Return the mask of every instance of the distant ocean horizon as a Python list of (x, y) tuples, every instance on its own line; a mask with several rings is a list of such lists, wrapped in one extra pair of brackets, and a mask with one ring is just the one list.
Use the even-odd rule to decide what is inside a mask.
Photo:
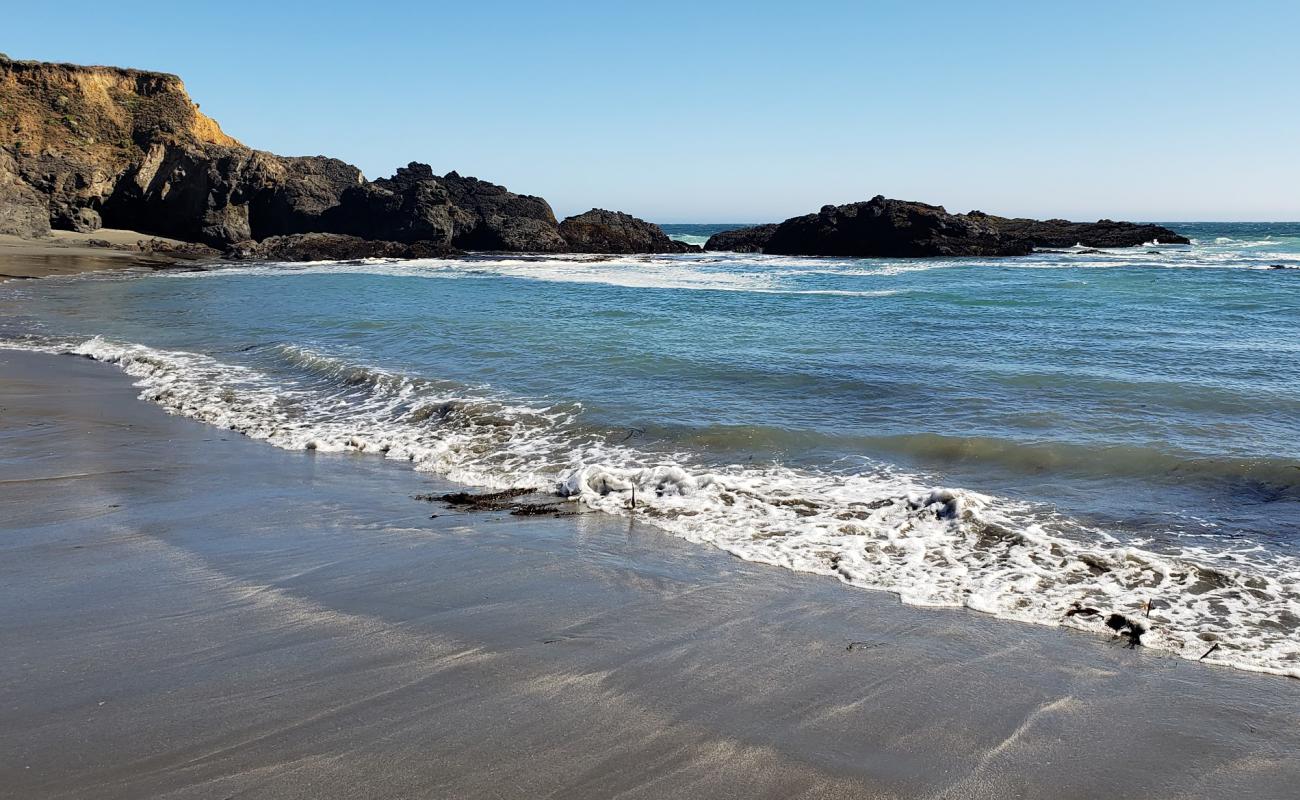
[[(845, 259), (714, 253), (611, 257), (478, 254), (462, 259), (228, 265), (201, 272), (121, 273), (0, 284), (0, 345), (82, 355), (118, 365), (137, 381), (143, 397), (170, 410), (286, 448), (369, 453), (478, 488), (536, 488), (610, 514), (625, 515), (634, 489), (640, 516), (670, 534), (778, 567), (832, 576), (851, 586), (889, 591), (911, 604), (968, 608), (1009, 619), (1111, 634), (1110, 614), (1142, 620), (1144, 645), (1198, 660), (1250, 669), (1300, 678), (1300, 223), (1167, 223), (1194, 243), (1099, 251), (1078, 247), (1007, 259)], [(698, 244), (739, 224), (662, 225), (671, 237)]]

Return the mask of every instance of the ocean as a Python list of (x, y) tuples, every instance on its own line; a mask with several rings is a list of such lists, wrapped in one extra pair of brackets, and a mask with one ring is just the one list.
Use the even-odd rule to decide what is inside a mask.
[[(290, 449), (362, 452), (483, 489), (534, 488), (611, 515), (635, 514), (668, 534), (778, 567), (832, 576), (851, 586), (892, 592), (907, 604), (962, 607), (1022, 622), (1077, 628), (1110, 637), (1119, 616), (1145, 629), (1140, 644), (1193, 659), (1300, 678), (1300, 224), (1166, 223), (1195, 243), (1100, 251), (1077, 248), (1014, 259), (863, 260), (712, 253), (628, 257), (481, 255), (464, 259), (224, 266), (205, 271), (125, 272), (0, 283), (0, 346), (77, 354), (117, 365), (137, 381), (143, 398), (169, 410)], [(671, 225), (669, 235), (699, 244), (723, 226)]]
[(660, 226), (670, 238), (689, 244), (697, 245), (703, 247), (710, 236), (717, 233), (751, 226), (758, 223), (725, 223), (723, 224), (664, 224)]

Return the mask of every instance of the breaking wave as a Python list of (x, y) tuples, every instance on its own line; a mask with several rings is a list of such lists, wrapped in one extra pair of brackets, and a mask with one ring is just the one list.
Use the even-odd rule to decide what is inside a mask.
[(639, 516), (678, 537), (715, 546), (750, 561), (835, 577), (849, 585), (892, 592), (907, 604), (967, 608), (1008, 619), (1113, 634), (1118, 614), (1125, 624), (1143, 626), (1142, 644), (1196, 660), (1217, 644), (1205, 661), (1300, 678), (1300, 562), (1253, 548), (1214, 550), (1196, 545), (1159, 553), (1063, 517), (1044, 507), (961, 489), (941, 487), (882, 465), (844, 474), (770, 465), (710, 463), (694, 452), (657, 453), (585, 422), (581, 405), (529, 403), (480, 387), (405, 375), (292, 345), (269, 345), (258, 354), (275, 362), (277, 375), (192, 352), (161, 350), (97, 338), (73, 343), (12, 343), (5, 345), (73, 354), (116, 365), (135, 379), (143, 397), (177, 414), (227, 428), (287, 449), (374, 453), (462, 483), (493, 489), (523, 488), (548, 492), (605, 513)]

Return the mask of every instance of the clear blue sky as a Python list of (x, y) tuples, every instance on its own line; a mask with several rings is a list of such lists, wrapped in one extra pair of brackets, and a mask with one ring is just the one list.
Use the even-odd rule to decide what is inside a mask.
[(233, 135), (252, 146), (284, 154), (331, 154), (356, 164), (371, 178), (413, 159), (547, 197), (561, 216), (600, 205), (663, 222), (772, 220), (878, 194), (1009, 214), (1173, 220), (1300, 220), (1300, 2), (997, 2), (993, 0), (910, 2), (380, 2), (102, 2), (6, 2), (0, 49), (12, 57), (132, 66), (179, 73), (197, 101)]

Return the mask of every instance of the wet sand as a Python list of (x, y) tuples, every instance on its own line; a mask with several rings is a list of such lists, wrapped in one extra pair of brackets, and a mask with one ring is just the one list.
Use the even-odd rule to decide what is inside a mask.
[(139, 267), (161, 268), (176, 263), (177, 259), (160, 254), (147, 254), (90, 245), (92, 241), (107, 242), (116, 246), (131, 246), (143, 240), (156, 240), (175, 245), (181, 242), (127, 230), (101, 229), (91, 233), (80, 233), (69, 231), (54, 231), (48, 239), (25, 239), (9, 235), (0, 235), (0, 280), (11, 278), (38, 278), (103, 270)]
[(1009, 623), (966, 612), (900, 606), (890, 595), (850, 589), (826, 579), (751, 564), (665, 535), (644, 524), (592, 515), (554, 519), (456, 511), (411, 498), (448, 485), (368, 456), (286, 452), (162, 412), (142, 401), (115, 368), (90, 361), (0, 350), (0, 796), (18, 798), (634, 797), (1285, 798), (1300, 784), (1300, 682), (1201, 665), (1077, 633)]

